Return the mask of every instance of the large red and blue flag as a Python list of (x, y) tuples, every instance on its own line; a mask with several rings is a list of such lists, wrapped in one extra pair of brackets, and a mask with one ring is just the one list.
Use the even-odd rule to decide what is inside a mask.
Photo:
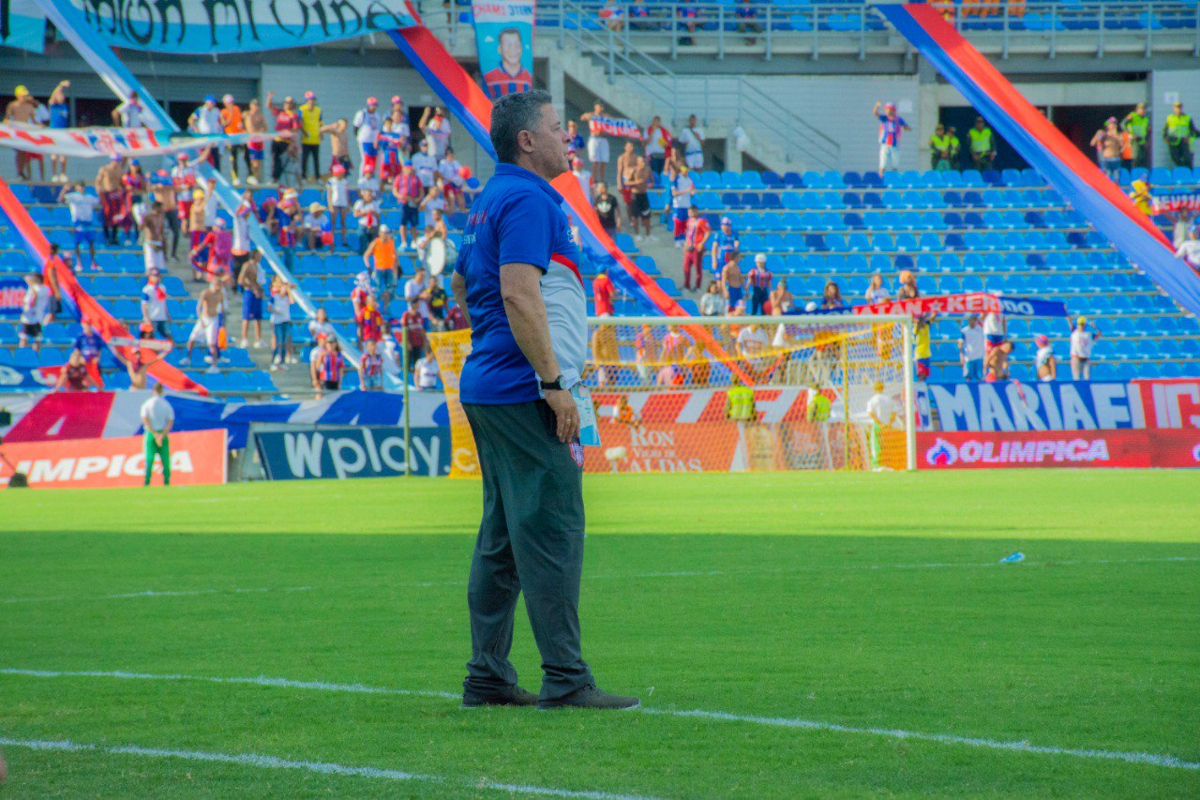
[(943, 19), (939, 10), (931, 5), (912, 3), (875, 6), (1013, 147), (1076, 209), (1134, 265), (1147, 274), (1169, 296), (1192, 313), (1200, 316), (1200, 278), (1176, 258), (1166, 237), (1098, 167), (1077, 148), (1000, 73), (986, 58)]

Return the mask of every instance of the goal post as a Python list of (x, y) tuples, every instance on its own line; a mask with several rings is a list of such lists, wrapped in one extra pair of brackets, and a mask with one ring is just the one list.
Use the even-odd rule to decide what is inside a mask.
[[(592, 393), (602, 445), (585, 449), (585, 472), (699, 472), (815, 470), (902, 470), (915, 468), (915, 413), (912, 360), (912, 322), (906, 315), (831, 315), (777, 316), (589, 318), (589, 351), (584, 381)], [(478, 477), (478, 464), (470, 429), (458, 399), (458, 377), (471, 345), (469, 331), (430, 334), (430, 343), (445, 385), (454, 450), (451, 477)]]

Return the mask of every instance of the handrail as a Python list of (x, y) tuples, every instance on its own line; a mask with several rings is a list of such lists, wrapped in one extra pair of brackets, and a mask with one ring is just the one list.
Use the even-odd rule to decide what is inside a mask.
[[(635, 84), (672, 126), (679, 127), (686, 117), (684, 110), (698, 110), (707, 124), (718, 116), (744, 128), (755, 127), (755, 121), (767, 120), (770, 133), (781, 143), (789, 161), (794, 153), (806, 157), (816, 166), (834, 169), (840, 163), (840, 145), (830, 137), (790, 111), (741, 76), (733, 76), (736, 84), (733, 92), (714, 90), (714, 84), (721, 84), (730, 79), (702, 76), (680, 76), (663, 62), (642, 50), (630, 39), (628, 26), (620, 32), (606, 26), (598, 30), (584, 24), (584, 6), (571, 0), (563, 0), (554, 6), (561, 12), (559, 34), (560, 43), (570, 40), (583, 54), (602, 62), (611, 82), (618, 74)], [(701, 103), (688, 102), (699, 85)], [(671, 8), (678, 9), (678, 4), (672, 2)], [(720, 98), (727, 102), (713, 103)]]

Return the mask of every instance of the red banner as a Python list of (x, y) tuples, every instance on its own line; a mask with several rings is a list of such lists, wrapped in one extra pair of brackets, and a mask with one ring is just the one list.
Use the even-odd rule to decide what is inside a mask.
[[(135, 487), (143, 485), (145, 470), (144, 440), (142, 436), (102, 439), (98, 438), (0, 445), (0, 453), (12, 466), (0, 460), (0, 485), (7, 485), (14, 469), (25, 474), (31, 488), (104, 488)], [(172, 485), (199, 485), (222, 484), (226, 482), (226, 430), (219, 429), (170, 434)], [(162, 480), (162, 465), (156, 461), (152, 485), (159, 485)]]
[(923, 469), (1053, 468), (1141, 467), (1200, 467), (1200, 431), (1168, 430), (1111, 430), (1099, 431), (991, 432), (922, 432), (917, 434), (918, 466)]
[(729, 472), (732, 468), (740, 437), (738, 424), (726, 421), (679, 424), (667, 423), (624, 424), (602, 419), (599, 425), (603, 446), (585, 448), (585, 471), (591, 473), (620, 472)]
[[(111, 314), (106, 307), (84, 290), (71, 270), (62, 263), (52, 267), (52, 272), (61, 290), (77, 308), (81, 319), (88, 319), (105, 342), (115, 337), (129, 339), (131, 335), (124, 325)], [(7, 216), (20, 236), (25, 240), (26, 247), (35, 261), (44, 265), (49, 257), (49, 244), (40, 228), (33, 222), (24, 206), (17, 200), (6, 183), (0, 178), (0, 212)], [(207, 389), (189, 378), (184, 372), (163, 360), (156, 362), (149, 367), (149, 374), (170, 388), (183, 391), (192, 391), (204, 395), (208, 394)], [(124, 350), (125, 358), (131, 358), (137, 350), (127, 346)]]

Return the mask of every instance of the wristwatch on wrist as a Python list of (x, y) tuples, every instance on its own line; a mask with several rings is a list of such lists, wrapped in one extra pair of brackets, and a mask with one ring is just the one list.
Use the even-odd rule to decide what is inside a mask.
[(561, 391), (565, 389), (563, 376), (560, 374), (552, 381), (543, 381), (539, 380), (539, 384), (542, 391)]

